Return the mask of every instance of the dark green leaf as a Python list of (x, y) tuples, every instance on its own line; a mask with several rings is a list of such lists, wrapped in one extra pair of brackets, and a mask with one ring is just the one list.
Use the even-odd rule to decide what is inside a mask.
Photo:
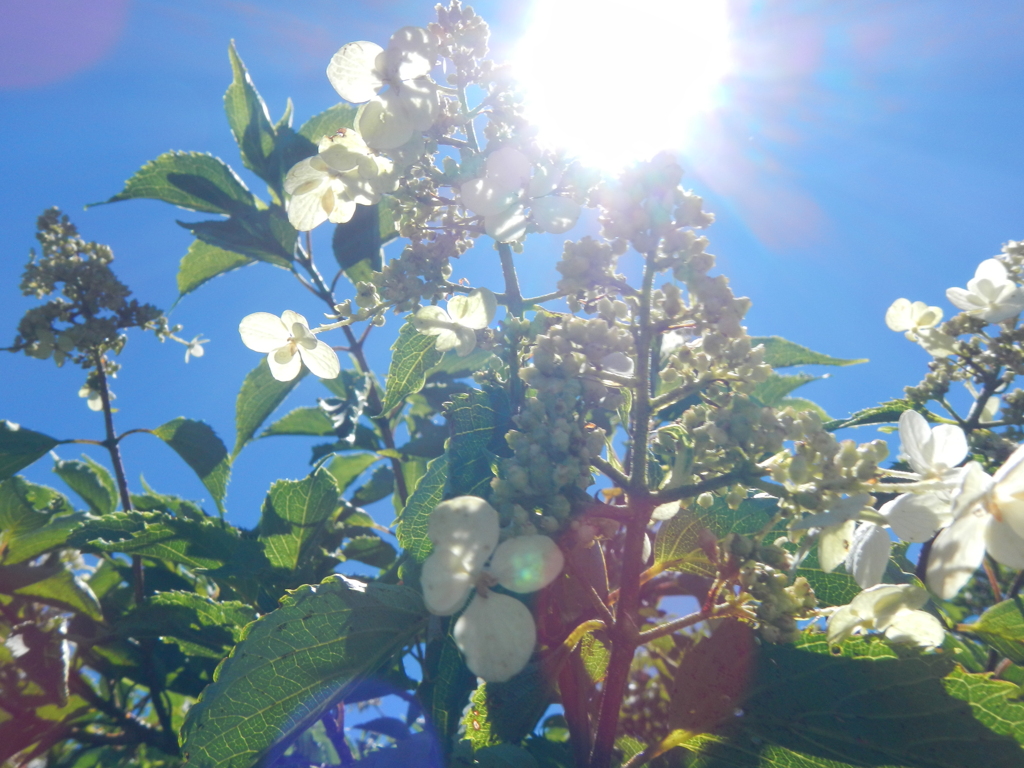
[(1012, 661), (1018, 663), (1024, 663), (1024, 599), (1018, 596), (998, 603), (986, 609), (977, 622), (957, 627), (961, 631), (968, 632), (980, 638)]
[(224, 220), (215, 220), (199, 222), (176, 222), (202, 241), (212, 246), (289, 269), (293, 257), (297, 234), (289, 222), (283, 209), (276, 205), (263, 210), (250, 209)]
[(32, 566), (25, 562), (14, 565), (0, 566), (0, 593), (10, 595), (19, 595), (69, 610), (82, 613), (98, 621), (102, 621), (102, 612), (98, 601), (89, 586), (75, 575), (65, 563)]
[(482, 749), (473, 754), (477, 765), (481, 768), (538, 768), (538, 762), (531, 753), (520, 747), (508, 743), (504, 743)]
[(347, 560), (355, 560), (377, 568), (387, 568), (396, 560), (396, 553), (393, 546), (376, 535), (369, 534), (354, 537), (344, 546), (342, 553)]
[(754, 337), (750, 339), (752, 345), (763, 345), (765, 349), (764, 361), (775, 368), (814, 364), (818, 365), (845, 366), (869, 362), (867, 359), (839, 359), (815, 352), (807, 348), (777, 336)]
[(67, 461), (56, 459), (53, 471), (86, 502), (92, 512), (97, 515), (109, 514), (116, 509), (119, 499), (119, 494), (114, 481), (106, 469), (87, 456), (83, 456), (84, 461), (71, 460)]
[(400, 741), (409, 738), (411, 734), (408, 725), (404, 722), (396, 718), (388, 717), (379, 717), (353, 726), (360, 730), (384, 735), (396, 741)]
[(21, 556), (16, 554), (11, 550), (21, 545), (17, 544), (45, 528), (55, 514), (64, 513), (73, 511), (65, 497), (51, 488), (31, 483), (19, 476), (0, 481), (0, 558), (10, 563), (18, 562), (34, 555)]
[(541, 665), (533, 661), (509, 681), (501, 683), (483, 683), (474, 691), (462, 722), (465, 732), (465, 738), (469, 739), (477, 750), (500, 743), (518, 743), (533, 730), (552, 699), (551, 685)]
[(144, 603), (116, 623), (115, 630), (123, 638), (165, 638), (176, 643), (184, 654), (220, 659), (239, 641), (244, 626), (256, 619), (256, 612), (252, 607), (237, 601), (215, 601), (195, 593), (176, 591), (158, 593), (147, 598)]
[(124, 190), (104, 203), (109, 203), (138, 198), (161, 200), (189, 210), (230, 215), (249, 209), (254, 209), (255, 199), (241, 180), (228, 165), (216, 157), (203, 153), (171, 151), (146, 164), (126, 182)]
[(317, 586), (304, 586), (284, 597), (281, 607), (249, 626), (244, 638), (217, 672), (216, 681), (207, 688), (199, 702), (189, 710), (182, 731), (182, 753), (190, 768), (248, 768), (273, 751), (274, 745), (287, 742), (317, 721), (332, 704), (341, 700), (357, 683), (412, 640), (425, 627), (426, 617), (419, 594), (409, 588), (375, 583), (365, 584), (333, 575)]
[(386, 383), (386, 391), (382, 408), (384, 414), (388, 413), (399, 405), (406, 396), (420, 391), (426, 381), (426, 372), (440, 361), (442, 353), (436, 350), (436, 337), (419, 333), (411, 322), (407, 322), (401, 329), (398, 339), (391, 348), (393, 352)]
[(229, 56), (233, 73), (233, 79), (224, 96), (225, 110), (230, 127), (240, 151), (244, 165), (273, 187), (280, 190), (281, 178), (280, 170), (271, 158), (275, 147), (276, 133), (265, 104), (255, 87), (232, 41), (229, 46)]
[(154, 433), (174, 449), (195, 472), (213, 497), (219, 509), (223, 510), (223, 503), (230, 474), (231, 460), (223, 443), (210, 426), (202, 422), (179, 417), (157, 428)]
[(325, 525), (339, 505), (339, 494), (333, 479), (326, 470), (320, 469), (305, 479), (298, 481), (279, 480), (273, 484), (263, 504), (259, 528), (259, 536), (268, 559), (273, 566), (293, 570), (299, 567), (321, 535)]
[(367, 206), (358, 205), (351, 221), (336, 226), (332, 240), (332, 246), (335, 258), (339, 266), (353, 284), (369, 280), (373, 271), (380, 271), (382, 267), (380, 205)]
[[(446, 754), (451, 750), (451, 740), (455, 735), (463, 711), (476, 684), (476, 678), (466, 665), (463, 657), (450, 634), (446, 634), (440, 643), (428, 647), (428, 653), (438, 653), (436, 667), (429, 681), (425, 684), (419, 698), (425, 702), (428, 709), (429, 721), (442, 739), (442, 746)], [(439, 653), (433, 649), (440, 645)]]
[(910, 400), (894, 400), (861, 410), (844, 419), (833, 420), (824, 424), (825, 429), (832, 431), (842, 428), (867, 425), (896, 423), (904, 411), (915, 409), (915, 405)]
[(446, 495), (450, 497), (461, 495), (487, 496), (493, 473), (491, 467), (497, 453), (505, 448), (504, 436), (510, 425), (509, 403), (503, 389), (487, 389), (452, 395), (452, 404), (446, 413), (453, 432), (447, 446), (449, 473)]
[(1, 561), (7, 564), (20, 563), (47, 552), (65, 547), (68, 539), (90, 516), (82, 513), (52, 515), (42, 527), (26, 532), (12, 535), (8, 531), (0, 532), (0, 540), (7, 544)]
[(284, 400), (308, 372), (304, 366), (296, 378), (287, 382), (275, 380), (264, 357), (246, 377), (238, 394), (236, 404), (236, 441), (232, 455), (236, 456), (246, 444), (252, 440), (258, 428), (266, 419)]
[(298, 133), (310, 141), (314, 146), (319, 144), (323, 137), (335, 134), (341, 129), (348, 129), (353, 127), (356, 113), (358, 108), (344, 103), (340, 103), (312, 117), (300, 127)]
[(779, 405), (780, 401), (796, 389), (810, 382), (823, 378), (804, 373), (790, 376), (772, 373), (767, 380), (756, 385), (752, 394), (763, 406), (773, 407)]
[(356, 490), (351, 498), (353, 504), (364, 506), (389, 496), (394, 490), (394, 473), (390, 466), (383, 465), (376, 468), (367, 482)]
[(193, 242), (180, 262), (176, 280), (179, 298), (193, 291), (206, 282), (215, 277), (238, 268), (254, 263), (256, 260), (242, 254), (226, 250), (197, 239)]
[(488, 370), (490, 366), (490, 362), (494, 355), (491, 351), (478, 348), (465, 357), (459, 357), (453, 349), (444, 353), (438, 363), (427, 372), (428, 377), (438, 373), (445, 373), (454, 378), (461, 378), (469, 376), (477, 371)]
[(337, 456), (331, 460), (326, 469), (334, 479), (340, 492), (344, 492), (365, 470), (379, 459), (377, 455), (370, 453), (353, 453)]
[(40, 458), (61, 442), (44, 434), (26, 429), (15, 423), (5, 420), (0, 420), (0, 481), (8, 478)]
[(320, 407), (301, 407), (290, 412), (264, 429), (259, 437), (264, 437), (284, 435), (325, 436), (334, 434), (332, 421)]
[(430, 512), (443, 500), (448, 474), (448, 457), (446, 454), (429, 461), (426, 472), (410, 495), (399, 519), (396, 535), (400, 544), (416, 562), (423, 562), (431, 552), (432, 545), (427, 535)]

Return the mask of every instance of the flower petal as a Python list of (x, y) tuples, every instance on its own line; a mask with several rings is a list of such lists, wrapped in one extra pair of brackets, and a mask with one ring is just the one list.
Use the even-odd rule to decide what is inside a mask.
[[(454, 348), (459, 357), (465, 357), (471, 353), (475, 348), (476, 344), (476, 335), (474, 330), (462, 326), (458, 326), (452, 330), (456, 341)], [(440, 338), (437, 347), (440, 350)]]
[(317, 377), (328, 380), (335, 379), (340, 372), (340, 362), (336, 352), (327, 344), (321, 340), (317, 340), (314, 349), (308, 349), (302, 345), (298, 345), (298, 351), (303, 363)]
[(479, 677), (488, 682), (505, 682), (524, 668), (532, 655), (536, 642), (536, 629), (533, 618), (526, 606), (512, 597), (492, 592), (486, 598), (479, 595), (475, 596), (456, 623), (453, 633), (457, 645), (465, 656), (468, 668)]
[(444, 550), (460, 560), (463, 569), (472, 575), (474, 581), (497, 545), (499, 537), (499, 517), (497, 511), (481, 498), (473, 496), (461, 496), (442, 502), (431, 512), (428, 525), (428, 536), (438, 550)]
[(290, 381), (296, 378), (301, 371), (302, 363), (301, 359), (295, 352), (291, 344), (287, 344), (268, 354), (267, 360), (272, 376), (279, 381)]
[(290, 334), (288, 326), (277, 316), (266, 312), (258, 312), (245, 316), (240, 323), (239, 330), (243, 343), (251, 350), (263, 353), (270, 353), (287, 343)]
[(403, 82), (398, 90), (398, 95), (405, 113), (416, 131), (425, 131), (430, 129), (436, 120), (439, 107), (436, 85), (426, 77)]
[(952, 599), (974, 574), (983, 561), (986, 549), (986, 534), (989, 515), (968, 511), (939, 533), (932, 545), (928, 559), (926, 581), (930, 589), (944, 600)]
[(861, 523), (855, 531), (845, 563), (847, 571), (853, 576), (859, 586), (864, 589), (877, 585), (881, 581), (889, 560), (891, 548), (891, 541), (885, 529), (873, 523)]
[(497, 187), (487, 178), (478, 178), (462, 183), (459, 189), (461, 202), (468, 210), (477, 215), (484, 216), (492, 216), (500, 213), (514, 204), (518, 198), (514, 192), (508, 192)]
[(899, 332), (910, 330), (914, 325), (912, 319), (912, 306), (910, 301), (905, 298), (899, 298), (890, 306), (886, 313), (885, 318), (886, 324), (891, 330)]
[(922, 610), (904, 610), (897, 613), (885, 631), (886, 638), (892, 642), (913, 644), (927, 648), (939, 647), (945, 639), (945, 629), (939, 620), (934, 616)]
[(881, 507), (879, 512), (902, 541), (917, 543), (923, 543), (932, 537), (936, 531), (951, 521), (951, 503), (935, 492), (916, 495), (908, 493), (899, 496)]
[(580, 204), (569, 198), (557, 196), (548, 196), (534, 199), (531, 203), (531, 211), (533, 220), (540, 230), (550, 233), (559, 234), (566, 232), (575, 226), (581, 211)]
[(522, 204), (514, 205), (499, 213), (491, 216), (485, 216), (485, 231), (499, 243), (504, 243), (516, 241), (521, 239), (526, 235), (527, 218)]
[(898, 427), (901, 443), (902, 452), (917, 474), (927, 474), (931, 467), (931, 430), (925, 418), (918, 412), (911, 410), (906, 410), (900, 416)]
[(959, 309), (970, 312), (976, 312), (984, 308), (984, 305), (980, 298), (965, 289), (957, 287), (947, 288), (946, 295), (948, 300)]
[(543, 588), (552, 582), (562, 570), (565, 557), (555, 542), (548, 536), (536, 534), (521, 536), (506, 540), (496, 550), (488, 569), (502, 587), (518, 593), (530, 593)]
[(407, 80), (428, 75), (436, 63), (438, 54), (438, 42), (436, 36), (424, 27), (406, 26), (396, 31), (389, 40), (387, 52), (388, 76), (397, 80)]
[(532, 165), (529, 159), (520, 151), (512, 147), (503, 147), (489, 154), (486, 161), (486, 176), (496, 189), (502, 192), (517, 192), (524, 189), (531, 176)]
[(931, 429), (931, 449), (932, 467), (938, 469), (956, 467), (968, 455), (968, 444), (964, 431), (957, 425), (941, 424)]
[(345, 45), (334, 54), (327, 68), (327, 77), (333, 87), (342, 98), (353, 103), (361, 103), (372, 99), (384, 85), (381, 75), (376, 69), (376, 59), (385, 50), (375, 43), (364, 41), (357, 41)]
[(450, 330), (452, 319), (445, 310), (437, 306), (429, 305), (420, 308), (411, 319), (416, 330), (427, 335), (439, 335)]
[(446, 550), (436, 550), (424, 561), (420, 579), (423, 592), (424, 604), (433, 615), (446, 616), (454, 614), (464, 606), (472, 586), (474, 575), (464, 569), (460, 558), (454, 556)]
[(831, 645), (840, 643), (852, 635), (858, 629), (864, 626), (865, 620), (852, 611), (849, 605), (841, 607), (829, 616), (827, 623), (827, 641)]
[(294, 335), (295, 332), (293, 326), (297, 323), (301, 324), (304, 328), (308, 329), (309, 324), (306, 318), (302, 315), (292, 310), (285, 310), (281, 316), (281, 322), (285, 325), (289, 332), (289, 336)]
[(1011, 568), (1019, 570), (1024, 569), (1024, 539), (1008, 524), (991, 517), (986, 530), (986, 550), (998, 562)]
[(842, 562), (846, 559), (853, 538), (855, 523), (853, 519), (846, 522), (823, 529), (819, 535), (818, 552), (819, 563), (824, 573), (830, 573)]
[(486, 288), (478, 288), (466, 295), (455, 295), (448, 302), (448, 314), (454, 322), (467, 328), (476, 330), (486, 328), (494, 318), (497, 307), (497, 301), (493, 292)]
[(355, 119), (355, 126), (369, 147), (379, 150), (395, 149), (405, 144), (412, 138), (414, 131), (413, 124), (403, 108), (397, 93), (393, 88), (375, 97), (360, 108)]

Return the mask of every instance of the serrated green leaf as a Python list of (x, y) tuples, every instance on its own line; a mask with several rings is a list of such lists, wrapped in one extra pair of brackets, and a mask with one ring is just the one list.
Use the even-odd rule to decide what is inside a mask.
[(98, 621), (102, 621), (102, 611), (98, 601), (89, 586), (77, 576), (63, 563), (34, 566), (24, 563), (0, 566), (0, 593), (10, 595), (19, 595), (68, 610), (82, 613)]
[(430, 461), (424, 474), (408, 498), (406, 505), (399, 518), (396, 535), (401, 546), (416, 562), (423, 562), (429, 555), (432, 549), (432, 545), (427, 535), (430, 513), (443, 499), (448, 476), (448, 458), (446, 454)]
[(47, 552), (65, 547), (70, 536), (74, 532), (85, 522), (90, 519), (87, 514), (77, 513), (52, 515), (43, 526), (27, 532), (11, 535), (6, 532), (0, 532), (0, 540), (6, 544), (1, 561), (7, 564), (16, 564), (36, 557)]
[(1015, 663), (1024, 663), (1024, 599), (1018, 596), (1012, 599), (1004, 600), (986, 609), (978, 620), (972, 624), (960, 625), (957, 630), (972, 634), (980, 638)]
[(217, 672), (215, 682), (207, 688), (199, 702), (189, 710), (182, 732), (182, 753), (190, 768), (248, 768), (266, 756), (275, 757), (274, 745), (288, 742), (319, 719), (328, 707), (341, 700), (358, 682), (409, 643), (424, 628), (427, 616), (420, 596), (410, 588), (374, 583), (366, 584), (332, 575), (317, 586), (304, 586), (282, 598), (282, 606), (248, 627), (244, 638)]
[(342, 553), (347, 560), (355, 560), (374, 567), (383, 569), (391, 565), (396, 560), (396, 552), (393, 546), (374, 533), (360, 536), (356, 536), (349, 540), (342, 549)]
[(272, 158), (276, 142), (276, 130), (272, 124), (266, 105), (254, 85), (243, 62), (237, 52), (234, 41), (230, 41), (229, 56), (233, 74), (233, 79), (224, 96), (224, 106), (230, 128), (241, 153), (244, 165), (258, 175), (272, 187), (280, 190), (281, 178), (280, 170)]
[(299, 129), (298, 133), (310, 141), (314, 146), (318, 144), (324, 136), (333, 135), (343, 128), (348, 129), (353, 127), (356, 113), (359, 108), (343, 103), (339, 103), (307, 120)]
[(333, 435), (334, 431), (330, 418), (319, 407), (302, 407), (293, 410), (280, 419), (270, 425), (260, 434), (259, 438), (283, 435), (323, 436)]
[(505, 448), (504, 436), (510, 425), (510, 408), (505, 390), (494, 388), (486, 390), (474, 390), (469, 393), (460, 393), (452, 395), (452, 404), (445, 414), (451, 426), (452, 433), (446, 448), (449, 469), (446, 493), (448, 497), (467, 495), (487, 496), (493, 475), (491, 464), (497, 452)]
[(426, 372), (440, 361), (442, 353), (436, 350), (436, 337), (419, 333), (410, 321), (402, 326), (397, 340), (391, 348), (393, 353), (386, 382), (386, 390), (382, 410), (385, 415), (398, 406), (407, 395), (418, 393), (426, 381)]
[(187, 222), (177, 221), (178, 225), (188, 230), (201, 241), (218, 248), (288, 269), (293, 259), (297, 233), (288, 221), (285, 210), (276, 205), (264, 210), (247, 209), (225, 220), (214, 220), (198, 222)]
[(97, 205), (139, 198), (160, 200), (189, 210), (229, 215), (251, 209), (256, 205), (255, 199), (242, 181), (227, 164), (212, 155), (204, 153), (171, 151), (147, 163), (126, 182), (124, 190), (106, 201), (92, 204)]
[(830, 432), (842, 428), (878, 424), (896, 423), (904, 411), (916, 409), (912, 401), (899, 399), (885, 402), (879, 405), (860, 410), (845, 419), (837, 419), (824, 424), (824, 428)]
[(775, 368), (788, 367), (800, 365), (816, 365), (845, 366), (869, 362), (867, 359), (839, 359), (815, 352), (807, 348), (777, 336), (754, 337), (750, 339), (752, 346), (763, 345), (765, 349), (764, 361)]
[(223, 249), (198, 239), (193, 242), (180, 262), (176, 280), (179, 299), (215, 277), (256, 262), (257, 260), (244, 255)]
[(255, 610), (250, 606), (237, 601), (223, 600), (215, 601), (195, 593), (179, 591), (158, 592), (147, 598), (144, 603), (116, 622), (113, 629), (122, 638), (164, 638), (175, 642), (184, 654), (220, 659), (237, 643), (245, 626), (257, 618)]
[(0, 420), (0, 481), (10, 477), (17, 472), (33, 463), (55, 447), (61, 442), (47, 435), (23, 428), (18, 424), (5, 420)]
[(273, 566), (292, 570), (297, 569), (322, 534), (325, 525), (339, 505), (339, 493), (332, 477), (326, 470), (320, 469), (303, 480), (295, 481), (280, 480), (273, 484), (263, 504), (258, 530), (267, 558)]
[(476, 750), (502, 743), (518, 743), (533, 730), (552, 699), (552, 690), (542, 665), (533, 661), (507, 682), (499, 683), (482, 683), (471, 696), (470, 702), (462, 721), (465, 736)]
[(223, 443), (210, 426), (202, 422), (179, 417), (152, 431), (170, 446), (192, 468), (213, 497), (219, 509), (223, 510), (223, 503), (230, 474), (231, 460)]
[(476, 684), (476, 678), (466, 665), (463, 657), (450, 634), (446, 634), (440, 645), (440, 650), (433, 674), (420, 691), (421, 700), (425, 701), (428, 709), (429, 721), (441, 738), (444, 752), (448, 754), (451, 749), (451, 740), (455, 735), (463, 711)]
[(762, 405), (770, 407), (778, 406), (779, 402), (796, 389), (812, 381), (819, 380), (823, 377), (802, 373), (794, 375), (784, 375), (772, 373), (767, 380), (756, 385), (752, 394)]
[(587, 674), (593, 682), (598, 683), (604, 680), (606, 675), (611, 653), (606, 643), (592, 632), (587, 632), (581, 639), (577, 649)]
[(340, 492), (344, 492), (363, 472), (379, 459), (377, 455), (370, 453), (353, 453), (334, 457), (326, 467), (326, 470), (334, 479)]
[(332, 247), (335, 258), (339, 266), (353, 284), (370, 279), (373, 271), (380, 271), (382, 267), (380, 205), (358, 205), (351, 221), (336, 225), (332, 240)]
[[(52, 513), (71, 510), (66, 498), (53, 489), (31, 483), (19, 476), (0, 481), (0, 535), (18, 535), (32, 531), (45, 525)], [(8, 538), (0, 538), (0, 541), (8, 541)]]
[(103, 515), (115, 511), (119, 500), (119, 494), (113, 479), (106, 469), (87, 456), (83, 455), (84, 461), (55, 459), (53, 470), (70, 488), (84, 500), (94, 514)]
[(253, 439), (257, 429), (275, 409), (279, 406), (306, 374), (308, 371), (304, 366), (297, 377), (285, 383), (274, 379), (265, 358), (245, 377), (236, 400), (236, 440), (232, 456), (237, 456), (244, 446)]

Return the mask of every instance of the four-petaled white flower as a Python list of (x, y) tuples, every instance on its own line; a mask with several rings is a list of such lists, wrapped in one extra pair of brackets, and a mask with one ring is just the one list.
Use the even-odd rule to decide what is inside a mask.
[[(564, 233), (574, 226), (580, 214), (580, 205), (571, 199), (554, 194), (560, 184), (563, 171), (544, 164), (534, 171), (533, 165), (523, 153), (511, 147), (503, 147), (493, 152), (487, 157), (484, 176), (464, 182), (460, 187), (461, 201), (468, 210), (484, 218), (485, 231), (500, 243), (520, 240), (526, 233), (527, 223), (531, 219), (538, 230), (556, 234)], [(526, 212), (528, 206), (530, 210), (529, 217)]]
[(940, 620), (920, 608), (928, 601), (928, 592), (915, 585), (891, 585), (881, 584), (865, 590), (856, 596), (848, 605), (840, 607), (829, 617), (827, 625), (827, 639), (830, 644), (840, 643), (851, 635), (869, 630), (883, 632), (889, 641), (909, 643), (928, 648), (940, 646), (944, 639), (945, 632)]
[(1008, 320), (1024, 310), (1024, 291), (1009, 276), (1004, 264), (996, 259), (987, 259), (978, 266), (974, 278), (969, 281), (966, 289), (955, 287), (947, 289), (946, 293), (948, 300), (960, 309), (972, 315), (992, 323), (996, 323)]
[[(89, 409), (95, 411), (101, 411), (103, 408), (102, 397), (100, 392), (91, 388), (87, 383), (81, 387), (78, 393), (78, 397), (85, 398)], [(111, 400), (115, 398), (113, 392), (107, 391)]]
[(205, 351), (201, 345), (208, 343), (209, 339), (202, 339), (200, 334), (195, 337), (190, 341), (186, 343), (187, 348), (185, 354), (185, 362), (188, 363), (191, 357), (199, 358), (204, 356)]
[(373, 205), (379, 202), (382, 193), (394, 189), (391, 160), (372, 154), (361, 136), (356, 131), (343, 129), (334, 135), (326, 136), (320, 141), (318, 154), (300, 161), (290, 169), (284, 181), (284, 188), (289, 196), (286, 206), (290, 223), (296, 230), (307, 231), (328, 220), (335, 223), (347, 223), (354, 215), (357, 204)]
[[(347, 44), (335, 53), (327, 69), (328, 79), (341, 97), (352, 103), (365, 103), (356, 115), (355, 126), (370, 147), (380, 150), (396, 149), (410, 141), (416, 131), (425, 131), (433, 125), (438, 111), (437, 85), (428, 77), (436, 62), (438, 53), (436, 36), (426, 29), (411, 26), (400, 29), (391, 36), (387, 50), (372, 42), (360, 41)], [(391, 87), (381, 94), (385, 86)]]
[(428, 533), (435, 549), (424, 563), (421, 578), (425, 605), (432, 614), (443, 616), (453, 615), (463, 607), (471, 591), (476, 593), (454, 626), (453, 635), (471, 672), (488, 682), (504, 682), (526, 667), (536, 643), (536, 627), (529, 609), (516, 598), (489, 590), (494, 584), (516, 593), (534, 592), (550, 584), (562, 570), (565, 558), (553, 540), (543, 535), (528, 535), (510, 539), (497, 546), (500, 535), (498, 514), (485, 500), (472, 496), (460, 496), (441, 503), (431, 512)]
[(336, 352), (324, 342), (317, 340), (304, 316), (287, 309), (280, 318), (270, 313), (260, 312), (248, 315), (240, 322), (239, 331), (244, 344), (250, 349), (267, 354), (267, 361), (274, 378), (280, 381), (290, 381), (299, 374), (303, 362), (314, 375), (324, 379), (335, 379), (340, 371), (340, 363)]
[(497, 302), (493, 292), (486, 288), (477, 288), (467, 295), (455, 295), (447, 303), (447, 311), (437, 306), (424, 306), (411, 318), (415, 327), (419, 332), (437, 337), (436, 349), (440, 351), (455, 349), (458, 356), (463, 357), (472, 352), (476, 344), (476, 335), (475, 331), (487, 327), (494, 318)]
[(796, 531), (817, 529), (818, 553), (819, 563), (823, 571), (827, 573), (832, 571), (847, 558), (853, 538), (856, 522), (866, 511), (871, 511), (869, 494), (858, 494), (836, 501), (827, 511), (806, 516), (790, 525), (790, 529)]
[(1024, 446), (1020, 446), (993, 475), (989, 476), (977, 462), (970, 462), (967, 466), (961, 489), (953, 495), (952, 523), (940, 531), (932, 545), (928, 558), (926, 580), (929, 587), (943, 599), (952, 599), (981, 565), (987, 553), (1000, 563), (1017, 570), (1024, 569)]
[(942, 320), (943, 314), (941, 308), (927, 305), (920, 301), (911, 302), (904, 298), (899, 298), (891, 305), (886, 314), (886, 324), (892, 330), (905, 333), (906, 338), (919, 344), (930, 354), (936, 357), (946, 357), (955, 352), (955, 338), (944, 333), (935, 327)]

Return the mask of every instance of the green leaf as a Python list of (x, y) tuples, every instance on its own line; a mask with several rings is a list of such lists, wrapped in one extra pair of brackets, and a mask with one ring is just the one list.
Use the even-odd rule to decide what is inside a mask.
[(763, 406), (773, 407), (779, 405), (780, 401), (796, 389), (812, 381), (819, 380), (823, 377), (802, 373), (790, 376), (772, 373), (767, 380), (756, 385), (752, 394)]
[(286, 213), (281, 207), (275, 205), (263, 210), (248, 209), (225, 220), (216, 220), (197, 222), (176, 222), (209, 245), (288, 269), (293, 259), (297, 233), (288, 221)]
[(0, 481), (10, 477), (17, 472), (35, 462), (61, 442), (49, 436), (23, 428), (18, 424), (5, 420), (0, 420)]
[(377, 583), (366, 584), (333, 575), (317, 586), (304, 586), (282, 598), (282, 606), (248, 627), (244, 638), (218, 670), (215, 681), (189, 711), (182, 729), (182, 753), (190, 768), (248, 768), (266, 756), (275, 757), (274, 745), (286, 743), (317, 721), (328, 708), (342, 699), (359, 681), (408, 644), (425, 626), (427, 617), (420, 595), (408, 588)]
[(438, 373), (445, 373), (454, 378), (461, 378), (469, 376), (475, 372), (489, 369), (491, 359), (495, 357), (492, 351), (478, 348), (465, 357), (459, 357), (453, 349), (444, 353), (439, 362), (426, 372), (428, 377)]
[(429, 461), (426, 472), (411, 493), (399, 518), (396, 535), (400, 545), (416, 562), (423, 562), (429, 555), (432, 549), (432, 545), (427, 535), (430, 513), (443, 500), (448, 474), (448, 456), (446, 454)]
[(295, 481), (280, 480), (273, 484), (263, 504), (258, 530), (267, 558), (273, 566), (293, 570), (299, 567), (321, 535), (325, 525), (339, 504), (339, 493), (332, 477), (326, 470), (320, 469), (303, 480)]
[(198, 239), (193, 242), (180, 262), (176, 280), (180, 299), (214, 277), (256, 262), (256, 260), (242, 254), (225, 250)]
[(333, 426), (330, 419), (320, 407), (301, 407), (290, 412), (270, 425), (261, 433), (259, 438), (282, 435), (325, 436), (334, 434)]
[(396, 560), (396, 553), (394, 547), (375, 534), (368, 534), (354, 537), (342, 548), (342, 553), (347, 560), (355, 560), (379, 569), (387, 568)]
[[(452, 739), (455, 735), (463, 711), (476, 684), (476, 677), (469, 670), (451, 635), (447, 633), (440, 645), (436, 666), (428, 681), (424, 683), (419, 695), (420, 700), (425, 702), (428, 709), (429, 721), (442, 740), (442, 748), (446, 754), (450, 752)], [(435, 645), (428, 646), (428, 653), (434, 650)]]
[(958, 630), (972, 634), (980, 638), (1015, 663), (1024, 663), (1024, 600), (1018, 596), (998, 603), (988, 608), (975, 623), (958, 626)]
[(332, 240), (332, 246), (335, 258), (339, 266), (353, 284), (370, 279), (373, 271), (380, 271), (382, 267), (380, 205), (358, 205), (351, 221), (336, 226)]
[(68, 610), (82, 613), (98, 621), (102, 621), (102, 612), (98, 601), (89, 586), (75, 575), (65, 563), (50, 564), (34, 566), (24, 563), (0, 566), (0, 594), (23, 596)]
[(462, 722), (466, 737), (476, 750), (501, 743), (518, 743), (533, 730), (552, 699), (551, 685), (541, 664), (533, 662), (508, 681), (501, 683), (482, 683), (472, 695)]
[(777, 404), (777, 409), (783, 409), (789, 407), (798, 412), (813, 411), (818, 417), (823, 424), (832, 420), (830, 416), (824, 410), (821, 406), (814, 402), (803, 398), (791, 398), (787, 397), (780, 400)]
[(0, 481), (0, 544), (9, 545), (13, 537), (29, 533), (45, 526), (54, 513), (72, 511), (67, 499), (52, 488), (31, 483), (19, 476)]
[(220, 659), (240, 640), (243, 627), (257, 618), (255, 610), (244, 603), (228, 600), (215, 601), (195, 593), (179, 591), (158, 592), (147, 598), (145, 602), (115, 624), (115, 633), (124, 638), (165, 638), (174, 642), (187, 655)]
[(0, 541), (7, 543), (2, 560), (5, 564), (16, 564), (36, 557), (49, 551), (64, 548), (71, 534), (77, 530), (90, 517), (83, 513), (53, 515), (42, 527), (23, 533), (11, 535), (9, 531), (0, 533)]
[(764, 361), (774, 368), (788, 367), (800, 365), (816, 365), (845, 366), (869, 362), (867, 359), (839, 359), (815, 352), (807, 348), (777, 336), (755, 337), (750, 338), (752, 346), (763, 345), (765, 349)]
[(365, 470), (379, 459), (377, 455), (370, 453), (352, 453), (334, 457), (326, 467), (326, 471), (333, 477), (340, 492), (344, 492)]
[(382, 408), (382, 413), (387, 414), (399, 405), (407, 395), (418, 393), (426, 381), (426, 372), (440, 361), (442, 353), (436, 350), (436, 337), (419, 333), (410, 321), (402, 326), (398, 339), (391, 348), (393, 353), (386, 382), (386, 390)]
[(87, 456), (83, 455), (84, 461), (55, 459), (53, 471), (86, 502), (92, 512), (97, 515), (109, 514), (116, 510), (119, 499), (119, 494), (114, 481), (106, 469)]
[(505, 448), (504, 437), (510, 424), (510, 408), (505, 390), (495, 388), (484, 390), (474, 390), (467, 394), (461, 393), (452, 396), (452, 406), (445, 412), (453, 430), (447, 446), (449, 473), (446, 495), (450, 497), (461, 495), (487, 496), (493, 475), (491, 464), (497, 453)]
[(153, 432), (170, 446), (196, 473), (213, 497), (219, 509), (223, 511), (223, 503), (230, 474), (231, 460), (223, 443), (210, 426), (202, 422), (179, 417), (157, 428)]
[(161, 200), (189, 210), (228, 215), (255, 208), (255, 199), (242, 181), (227, 164), (210, 154), (172, 151), (164, 154), (146, 164), (127, 181), (123, 191), (98, 205), (139, 198)]
[(389, 496), (394, 490), (394, 473), (391, 467), (382, 465), (376, 468), (368, 481), (357, 489), (353, 494), (351, 498), (353, 504), (364, 506)]
[(233, 73), (233, 79), (224, 96), (225, 110), (230, 127), (240, 151), (244, 165), (276, 189), (280, 190), (281, 174), (279, 167), (272, 159), (276, 141), (276, 132), (263, 99), (255, 88), (232, 40), (229, 46), (229, 56)]
[[(795, 575), (806, 578), (814, 591), (820, 606), (832, 606), (847, 605), (858, 594), (862, 591), (852, 576), (844, 572), (841, 568), (829, 573), (824, 572), (821, 568), (818, 559), (818, 550), (815, 546), (798, 568)], [(891, 583), (887, 579), (883, 578), (884, 583)]]
[(830, 421), (824, 424), (825, 430), (834, 431), (841, 428), (878, 424), (896, 423), (904, 411), (915, 409), (915, 404), (908, 400), (897, 399), (858, 411), (847, 418)]
[(250, 442), (259, 427), (274, 410), (278, 407), (308, 372), (304, 366), (296, 378), (287, 382), (281, 382), (273, 378), (265, 357), (245, 378), (238, 394), (236, 404), (236, 440), (232, 456), (237, 456), (244, 446)]
[(318, 144), (324, 136), (333, 135), (343, 128), (348, 129), (353, 127), (356, 113), (359, 108), (343, 103), (339, 103), (309, 119), (299, 129), (298, 134), (309, 140), (314, 146)]

